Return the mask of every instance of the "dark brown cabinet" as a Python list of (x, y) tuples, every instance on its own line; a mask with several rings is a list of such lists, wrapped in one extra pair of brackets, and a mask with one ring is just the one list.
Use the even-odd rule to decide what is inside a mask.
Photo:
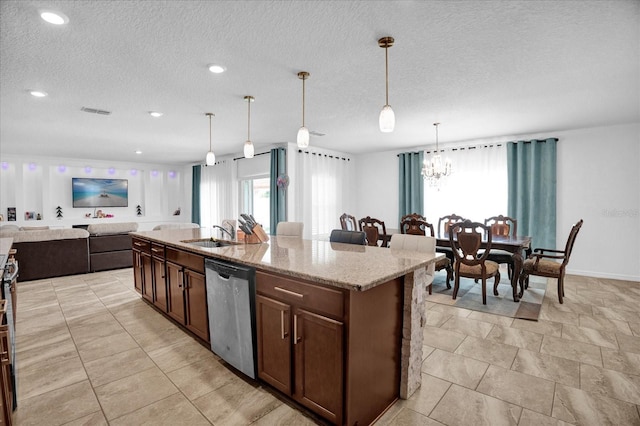
[(133, 255), (133, 262), (134, 284), (134, 288), (138, 293), (142, 294), (143, 280), (142, 268), (141, 259), (141, 252), (135, 249), (132, 251)]
[[(329, 289), (274, 276), (270, 274), (258, 273), (257, 277), (258, 293), (256, 300), (256, 308), (258, 368), (258, 377), (276, 388), (334, 423), (341, 424), (343, 407), (344, 326), (341, 321), (311, 311), (317, 303), (316, 310), (332, 312), (338, 317), (342, 317), (343, 295), (339, 290)], [(265, 295), (279, 297), (280, 301)]]
[(186, 319), (186, 327), (199, 337), (208, 342), (210, 341), (209, 330), (207, 305), (206, 284), (206, 279), (204, 274), (185, 269), (184, 276)]
[(164, 246), (152, 244), (151, 250), (152, 254), (151, 259), (153, 297), (153, 303), (164, 312), (167, 312), (167, 288), (165, 276), (165, 263)]
[(166, 278), (168, 298), (168, 315), (181, 324), (186, 324), (185, 315), (185, 305), (183, 267), (179, 265), (170, 262), (166, 262)]

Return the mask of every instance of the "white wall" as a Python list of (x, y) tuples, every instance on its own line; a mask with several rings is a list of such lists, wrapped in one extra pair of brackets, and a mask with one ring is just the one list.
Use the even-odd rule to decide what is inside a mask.
[[(572, 224), (582, 218), (585, 222), (577, 240), (567, 272), (571, 274), (599, 277), (640, 281), (640, 183), (640, 123), (538, 134), (508, 136), (483, 140), (467, 141), (469, 145), (492, 142), (503, 142), (551, 137), (558, 137), (557, 224), (556, 232), (558, 248), (563, 248)], [(368, 154), (358, 156), (357, 183), (359, 189), (355, 217), (375, 216), (390, 224), (396, 224), (398, 220), (398, 153), (423, 149), (423, 147)]]
[[(67, 228), (77, 224), (83, 224), (105, 222), (139, 222), (139, 230), (147, 230), (160, 223), (175, 222), (191, 222), (191, 186), (192, 172), (190, 166), (177, 166), (134, 163), (119, 163), (91, 160), (52, 158), (46, 157), (3, 155), (1, 160), (0, 175), (0, 212), (5, 218), (0, 224), (14, 224), (20, 226), (45, 226)], [(88, 214), (93, 217), (94, 208), (72, 208), (71, 181), (72, 177), (115, 178), (128, 180), (128, 206), (96, 209), (115, 217), (98, 219), (84, 217)], [(7, 222), (7, 207), (16, 207), (16, 222)], [(41, 215), (42, 220), (25, 220), (25, 211), (31, 211)], [(57, 206), (62, 207), (63, 219), (57, 219), (55, 212)], [(142, 216), (136, 216), (136, 205), (142, 206)], [(179, 216), (172, 215), (179, 207), (181, 212)]]

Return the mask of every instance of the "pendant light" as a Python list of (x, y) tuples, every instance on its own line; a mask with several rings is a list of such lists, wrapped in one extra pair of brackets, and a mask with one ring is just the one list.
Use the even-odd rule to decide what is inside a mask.
[(298, 130), (297, 137), (297, 146), (300, 148), (305, 148), (309, 146), (309, 130), (305, 126), (305, 81), (310, 75), (307, 71), (302, 71), (298, 73), (298, 78), (302, 80), (303, 85), (302, 98), (302, 127)]
[(250, 139), (250, 120), (251, 116), (250, 109), (250, 104), (255, 100), (253, 96), (245, 96), (244, 99), (248, 105), (248, 111), (247, 140), (244, 144), (244, 157), (249, 159), (254, 157), (254, 147)]
[(386, 101), (379, 117), (379, 126), (381, 132), (393, 132), (395, 125), (395, 115), (389, 103), (388, 96), (388, 48), (393, 46), (394, 42), (394, 38), (387, 36), (389, 37), (384, 37), (378, 40), (379, 47), (384, 48), (385, 50), (385, 72), (386, 94)]
[(215, 155), (212, 149), (212, 127), (211, 120), (214, 115), (213, 113), (206, 113), (205, 115), (209, 117), (209, 150), (206, 155), (206, 163), (204, 163), (208, 166), (211, 166), (215, 164)]

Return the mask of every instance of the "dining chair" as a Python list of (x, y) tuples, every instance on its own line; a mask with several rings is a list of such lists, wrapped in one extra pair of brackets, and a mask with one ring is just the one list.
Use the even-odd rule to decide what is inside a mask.
[(418, 213), (411, 213), (401, 217), (400, 222), (402, 222), (406, 219), (412, 218), (412, 217), (417, 219), (426, 221), (426, 217)]
[[(513, 237), (517, 236), (517, 220), (507, 216), (500, 215), (488, 218), (484, 220), (484, 224), (490, 227), (490, 231), (493, 237), (499, 236), (508, 237)], [(513, 253), (505, 250), (495, 249), (491, 249), (488, 259), (499, 264), (508, 264), (508, 276), (511, 280), (513, 273), (513, 268), (514, 264), (513, 257)]]
[(276, 230), (276, 236), (293, 236), (302, 237), (303, 230), (303, 226), (304, 226), (303, 222), (278, 222)]
[[(500, 278), (499, 265), (495, 262), (488, 260), (488, 256), (491, 248), (492, 236), (489, 227), (481, 223), (466, 220), (463, 222), (455, 223), (449, 230), (449, 239), (455, 260), (454, 267), (454, 281), (453, 300), (457, 297), (461, 277), (482, 280), (482, 295), (483, 305), (486, 305), (486, 282), (488, 278), (495, 277), (493, 294), (498, 295), (497, 288)], [(480, 253), (480, 248), (485, 234), (486, 236), (486, 250)]]
[[(438, 238), (445, 239), (449, 239), (449, 233), (451, 226), (457, 223), (462, 222), (466, 219), (453, 213), (449, 215), (439, 218), (438, 223)], [(450, 246), (440, 246), (436, 245), (436, 252), (444, 253), (449, 260), (453, 266), (454, 260), (454, 256), (452, 250)]]
[[(392, 234), (389, 245), (391, 250), (404, 250), (423, 253), (435, 254), (436, 238), (421, 235), (403, 234)], [(431, 263), (427, 268), (426, 272), (427, 276), (426, 284), (429, 294), (432, 294), (432, 286), (434, 278), (434, 273), (436, 268), (434, 263)]]
[(340, 216), (340, 220), (341, 228), (342, 230), (353, 231), (357, 231), (357, 222), (354, 216), (345, 213)]
[(388, 242), (390, 238), (386, 231), (386, 227), (384, 221), (368, 216), (359, 220), (359, 227), (360, 231), (365, 232), (367, 239), (367, 244), (370, 246), (378, 246), (378, 240), (382, 241), (381, 242), (381, 247), (388, 247)]
[(340, 229), (333, 229), (330, 235), (330, 242), (334, 242), (352, 244), (362, 245), (366, 245), (366, 233), (359, 231), (352, 231)]
[(522, 270), (519, 279), (521, 289), (527, 288), (529, 281), (529, 275), (534, 275), (552, 278), (556, 278), (558, 283), (558, 299), (560, 304), (563, 304), (564, 290), (564, 284), (565, 268), (569, 261), (577, 235), (583, 224), (582, 219), (573, 225), (566, 243), (565, 250), (560, 250), (540, 248), (536, 248), (530, 256), (524, 261)]
[[(433, 225), (420, 218), (424, 218), (423, 216), (415, 214), (403, 216), (400, 225), (401, 234), (416, 235), (435, 237)], [(451, 289), (450, 281), (453, 276), (453, 270), (451, 266), (452, 263), (450, 257), (444, 257), (436, 262), (435, 267), (436, 271), (446, 270), (446, 284), (448, 289)]]

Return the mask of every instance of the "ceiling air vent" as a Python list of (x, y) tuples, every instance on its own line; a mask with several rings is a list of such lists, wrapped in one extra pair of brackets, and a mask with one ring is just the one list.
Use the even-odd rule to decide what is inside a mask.
[(112, 113), (109, 111), (93, 108), (83, 107), (82, 106), (81, 111), (89, 113), (93, 113), (103, 115), (109, 115)]

